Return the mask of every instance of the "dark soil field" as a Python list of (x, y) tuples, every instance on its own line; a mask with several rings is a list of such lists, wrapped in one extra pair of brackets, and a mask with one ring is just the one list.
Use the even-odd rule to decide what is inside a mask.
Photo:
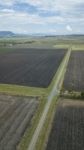
[(53, 49), (17, 49), (15, 50), (11, 50), (10, 52), (6, 52), (2, 54), (1, 52), (0, 57), (0, 83), (7, 84), (13, 84), (26, 86), (43, 87), (48, 87), (58, 68), (66, 52), (66, 50), (62, 49), (55, 50)]
[(21, 139), (24, 134), (25, 130), (30, 126), (32, 118), (33, 117), (38, 106), (38, 98), (26, 97), (18, 97), (12, 96), (0, 95), (0, 150), (16, 150), (16, 148)]
[(84, 91), (84, 51), (75, 51), (71, 53), (71, 55), (70, 60), (68, 65), (67, 70), (65, 77), (64, 84), (64, 89), (72, 91), (72, 90), (77, 91)]
[(54, 119), (52, 126), (52, 127), (48, 142), (46, 149), (47, 150), (84, 150), (84, 102), (82, 101), (67, 100), (62, 100), (64, 99), (60, 100), (56, 109), (56, 111)]

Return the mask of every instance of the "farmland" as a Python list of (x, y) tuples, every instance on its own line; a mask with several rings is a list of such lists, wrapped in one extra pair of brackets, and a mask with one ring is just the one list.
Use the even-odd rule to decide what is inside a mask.
[[(51, 150), (70, 150), (74, 149), (78, 150), (82, 150), (84, 146), (83, 143), (84, 136), (83, 133), (83, 115), (84, 103), (79, 99), (71, 97), (62, 97), (65, 96), (61, 94), (62, 98), (58, 98), (60, 91), (66, 93), (70, 90), (71, 91), (83, 91), (84, 88), (82, 80), (84, 80), (83, 75), (83, 54), (84, 54), (83, 50), (84, 48), (83, 39), (62, 39), (62, 36), (59, 40), (57, 37), (44, 37), (46, 38), (20, 39), (3, 39), (0, 42), (1, 47), (0, 48), (0, 112), (3, 117), (0, 117), (0, 146), (1, 150), (25, 150), (29, 149), (44, 150), (44, 149)], [(73, 82), (75, 86), (69, 86)], [(68, 59), (69, 61), (68, 66), (67, 65)], [(72, 77), (74, 79), (74, 83), (73, 81)], [(70, 55), (70, 61), (69, 59)]]
[(38, 98), (26, 97), (15, 96), (5, 95), (0, 94), (0, 150), (15, 150), (23, 135), (27, 127), (27, 131), (29, 126), (30, 127), (31, 122), (39, 103)]
[[(66, 71), (64, 79), (62, 86), (62, 92), (60, 98), (58, 99), (58, 103), (55, 109), (55, 114), (53, 118), (51, 127), (46, 146), (46, 150), (73, 150), (83, 150), (84, 148), (84, 141), (83, 143), (84, 135), (84, 100), (84, 95), (82, 94), (80, 94), (84, 92), (84, 71), (83, 67), (84, 63), (84, 51), (79, 50), (75, 51), (73, 50), (71, 53), (67, 68), (66, 67)], [(83, 99), (80, 99), (81, 98)]]
[(84, 117), (84, 102), (79, 100), (75, 100), (65, 99), (61, 98), (63, 99), (60, 99), (57, 106), (56, 111), (53, 122), (52, 127), (49, 138), (48, 143), (46, 149), (47, 150), (73, 150), (83, 150), (84, 148)]
[(67, 71), (65, 77), (64, 84), (63, 86), (65, 90), (74, 91), (84, 91), (84, 51), (73, 51), (71, 54), (71, 55), (67, 69)]
[(3, 53), (0, 54), (0, 83), (3, 84), (12, 84), (25, 86), (36, 87), (44, 87), (42, 88), (48, 87), (58, 68), (66, 52), (66, 50), (62, 49), (26, 49), (14, 49), (14, 50)]

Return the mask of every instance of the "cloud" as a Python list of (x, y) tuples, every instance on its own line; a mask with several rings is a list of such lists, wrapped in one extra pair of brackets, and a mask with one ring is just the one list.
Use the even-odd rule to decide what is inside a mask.
[(15, 11), (11, 9), (2, 9), (0, 12), (3, 13), (7, 13), (5, 14), (10, 13), (15, 13)]
[(8, 6), (12, 6), (14, 2), (14, 0), (0, 0), (0, 5)]
[(71, 32), (72, 30), (71, 26), (69, 25), (66, 26), (67, 31)]
[(70, 32), (75, 33), (79, 32), (80, 33), (84, 33), (84, 27), (83, 29), (84, 23), (84, 0), (62, 0), (64, 1), (58, 0), (46, 0), (48, 1), (42, 0), (4, 0), (0, 0), (0, 30), (9, 30), (9, 29), (15, 32), (55, 32), (58, 34), (66, 34)]

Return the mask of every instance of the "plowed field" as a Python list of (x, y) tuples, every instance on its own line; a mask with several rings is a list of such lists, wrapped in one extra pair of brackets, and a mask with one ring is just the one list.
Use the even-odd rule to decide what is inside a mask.
[(38, 100), (35, 98), (22, 97), (8, 96), (4, 95), (0, 95), (0, 150), (16, 150), (16, 148), (21, 139), (24, 134), (25, 130), (30, 126), (32, 118), (34, 115), (38, 105)]
[(0, 83), (8, 84), (12, 84), (35, 87), (48, 87), (58, 68), (66, 52), (66, 50), (60, 49), (56, 50), (50, 49), (15, 49), (17, 50), (12, 50), (9, 52), (3, 53), (5, 54), (0, 54)]
[(65, 100), (60, 100), (58, 106), (57, 105), (55, 116), (53, 122), (51, 131), (48, 142), (46, 150), (84, 150), (84, 103), (83, 101)]
[(77, 91), (84, 91), (84, 51), (75, 51), (71, 53), (71, 55), (67, 69), (67, 71), (65, 76), (64, 85), (64, 89), (72, 91), (72, 90)]

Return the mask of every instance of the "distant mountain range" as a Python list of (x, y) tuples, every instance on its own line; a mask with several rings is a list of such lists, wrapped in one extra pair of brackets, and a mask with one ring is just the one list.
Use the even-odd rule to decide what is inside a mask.
[(11, 37), (16, 35), (12, 32), (10, 31), (9, 31), (0, 31), (0, 37)]
[(52, 34), (47, 33), (46, 35), (46, 33), (42, 33), (30, 34), (17, 34), (10, 31), (0, 31), (0, 38), (11, 37), (36, 37), (34, 36), (39, 37), (51, 37), (64, 38), (78, 38), (79, 37), (84, 38), (84, 34), (78, 34), (64, 35), (56, 35), (52, 33)]

